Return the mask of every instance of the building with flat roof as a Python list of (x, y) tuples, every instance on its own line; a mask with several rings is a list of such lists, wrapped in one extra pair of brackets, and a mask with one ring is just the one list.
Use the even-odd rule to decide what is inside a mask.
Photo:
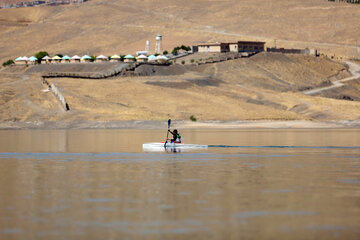
[(196, 46), (199, 53), (200, 52), (219, 52), (217, 53), (226, 52), (250, 52), (254, 53), (261, 52), (265, 50), (265, 42), (251, 41), (240, 41), (236, 42), (227, 42), (205, 43), (201, 43)]
[(229, 50), (229, 43), (220, 43), (216, 42), (218, 43), (202, 43), (197, 45), (198, 49), (198, 52), (228, 52)]

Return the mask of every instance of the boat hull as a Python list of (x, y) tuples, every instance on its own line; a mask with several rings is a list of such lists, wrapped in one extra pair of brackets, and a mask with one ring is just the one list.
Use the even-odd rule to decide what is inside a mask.
[(200, 149), (207, 149), (208, 145), (187, 144), (179, 143), (173, 143), (167, 142), (166, 144), (163, 142), (158, 142), (156, 143), (144, 143), (143, 146), (143, 150), (152, 151), (157, 151), (161, 150), (161, 151), (169, 149), (179, 149), (183, 150)]

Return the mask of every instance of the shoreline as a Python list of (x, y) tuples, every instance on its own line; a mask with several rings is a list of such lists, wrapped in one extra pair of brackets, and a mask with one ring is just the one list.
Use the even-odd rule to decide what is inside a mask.
[[(191, 122), (193, 121), (187, 121), (179, 120), (181, 121), (172, 120), (171, 128), (190, 129), (208, 129), (212, 128), (223, 129), (337, 129), (335, 128), (344, 129), (353, 129), (360, 128), (360, 119), (358, 120), (323, 121), (290, 120), (289, 121), (281, 120), (272, 121), (258, 120), (251, 120), (241, 121), (237, 120), (231, 121), (222, 121), (216, 120)], [(143, 120), (134, 120), (132, 121), (112, 121), (102, 122), (86, 121), (66, 122), (62, 121), (56, 122), (49, 122), (51, 121), (43, 122), (39, 121), (35, 122), (0, 122), (0, 130), (41, 130), (88, 129), (150, 129), (154, 130), (167, 128), (167, 121)]]

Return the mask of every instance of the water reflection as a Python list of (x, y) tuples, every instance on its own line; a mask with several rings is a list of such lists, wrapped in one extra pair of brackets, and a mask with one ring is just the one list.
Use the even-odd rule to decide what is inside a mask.
[[(151, 142), (159, 142), (164, 141), (165, 135), (164, 131), (156, 130), (112, 130), (20, 130), (16, 131), (0, 130), (0, 152), (55, 152), (62, 153), (69, 152), (73, 153), (82, 152), (142, 152), (142, 143)], [(211, 145), (214, 147), (237, 147), (242, 148), (261, 147), (277, 147), (281, 146), (285, 148), (324, 147), (359, 147), (360, 143), (359, 130), (355, 129), (307, 130), (286, 130), (282, 129), (272, 130), (248, 130), (208, 129), (204, 130), (190, 129), (182, 130), (183, 136), (183, 142), (189, 144), (198, 144)]]
[(142, 143), (163, 140), (164, 131), (122, 130), (31, 131), (0, 131), (0, 239), (202, 239), (206, 238), (223, 239), (307, 239), (311, 238), (326, 239), (337, 237), (341, 239), (357, 239), (359, 235), (359, 171), (360, 167), (359, 130), (294, 131), (276, 130), (238, 130), (224, 131), (216, 130), (182, 130), (185, 142), (197, 144), (236, 146), (241, 147), (211, 147), (205, 150), (185, 152), (164, 152), (150, 153), (142, 151)]

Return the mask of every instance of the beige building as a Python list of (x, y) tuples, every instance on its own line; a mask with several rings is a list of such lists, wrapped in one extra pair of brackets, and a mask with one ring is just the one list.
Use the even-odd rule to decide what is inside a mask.
[(227, 43), (221, 42), (223, 43), (202, 43), (197, 45), (198, 51), (199, 52), (219, 52), (217, 53), (226, 52), (260, 52), (264, 51), (265, 47), (265, 42), (249, 41), (239, 41), (237, 42), (233, 42)]
[(228, 52), (229, 50), (229, 43), (202, 43), (197, 45), (198, 47), (198, 52)]

